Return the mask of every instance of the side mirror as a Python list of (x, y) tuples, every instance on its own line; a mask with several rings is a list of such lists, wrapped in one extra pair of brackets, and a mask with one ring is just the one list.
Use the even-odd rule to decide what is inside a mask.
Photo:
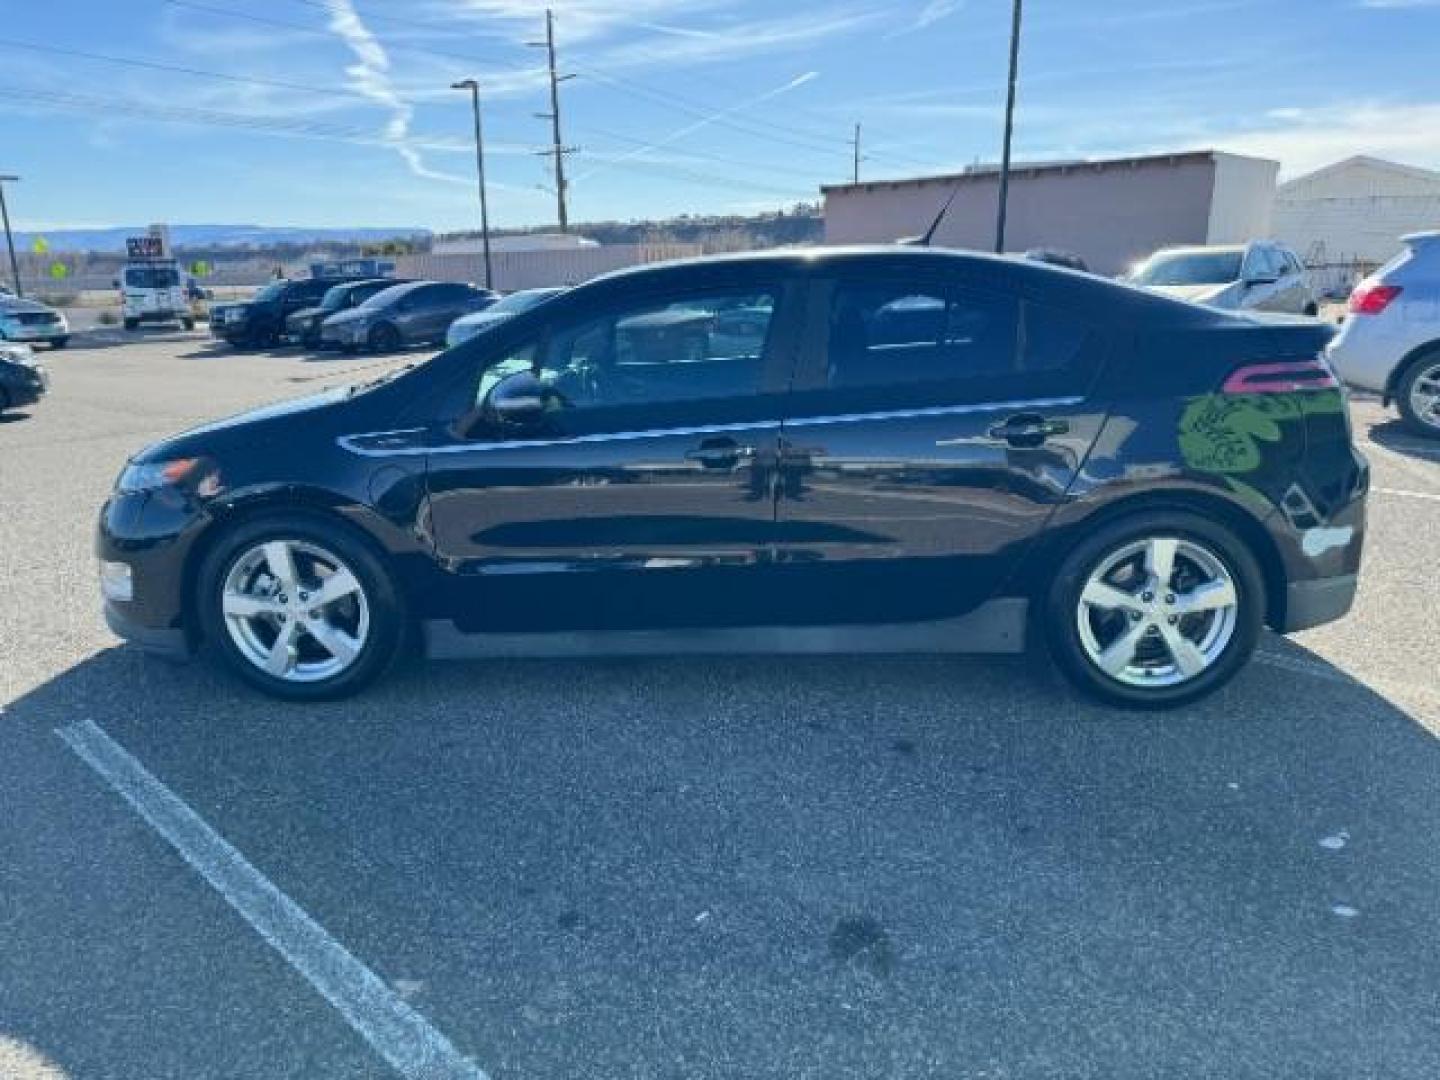
[(495, 428), (503, 430), (532, 431), (543, 423), (546, 412), (546, 403), (551, 391), (530, 371), (516, 373), (503, 378), (491, 388), (482, 407), (483, 416)]

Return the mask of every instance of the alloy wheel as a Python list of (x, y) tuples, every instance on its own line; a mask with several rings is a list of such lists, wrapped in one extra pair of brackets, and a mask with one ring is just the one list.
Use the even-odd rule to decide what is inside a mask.
[(1433, 428), (1440, 429), (1440, 361), (1430, 365), (1420, 372), (1411, 384), (1409, 399), (1412, 412), (1422, 422)]
[(288, 683), (310, 683), (332, 678), (351, 668), (365, 647), (371, 631), (370, 606), (360, 579), (337, 555), (311, 542), (275, 539), (250, 547), (232, 563), (222, 585), (220, 605), (228, 635), (243, 658), (265, 674)]
[(1174, 536), (1154, 536), (1126, 543), (1103, 558), (1087, 579), (1078, 599), (1076, 614), (1081, 645), (1089, 661), (1107, 676), (1127, 686), (1147, 688), (1171, 687), (1190, 682), (1211, 668), (1223, 654), (1236, 631), (1239, 597), (1234, 578), (1218, 555), (1199, 542)]

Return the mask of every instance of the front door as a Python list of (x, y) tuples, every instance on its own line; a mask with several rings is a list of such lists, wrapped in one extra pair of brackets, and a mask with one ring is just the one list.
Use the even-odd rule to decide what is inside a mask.
[[(750, 622), (756, 571), (773, 542), (775, 461), (784, 396), (794, 359), (785, 326), (794, 301), (780, 283), (745, 283), (554, 309), (542, 331), (504, 334), (476, 364), (473, 392), (476, 409), (473, 429), (436, 448), (427, 461), (432, 542), (449, 578), (438, 601), (462, 631), (551, 630), (733, 625)], [(518, 376), (543, 399), (543, 414), (518, 431), (496, 405)]]
[(998, 592), (1064, 495), (1104, 422), (1105, 406), (1087, 396), (1104, 352), (1104, 337), (1078, 314), (958, 280), (919, 281), (857, 276), (817, 284), (812, 317), (816, 344), (803, 361), (782, 433), (776, 562), (786, 573), (787, 622), (901, 622), (962, 616)]

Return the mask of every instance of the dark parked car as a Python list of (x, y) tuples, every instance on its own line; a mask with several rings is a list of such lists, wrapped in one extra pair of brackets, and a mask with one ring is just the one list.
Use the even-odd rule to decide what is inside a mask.
[(412, 282), (379, 292), (357, 307), (326, 318), (322, 328), (322, 342), (349, 351), (367, 349), (378, 352), (389, 352), (411, 345), (444, 343), (449, 326), (461, 316), (486, 309), (500, 298), (497, 293), (462, 283)]
[(349, 278), (312, 277), (299, 279), (282, 279), (274, 281), (260, 290), (250, 302), (213, 307), (210, 320), (212, 334), (238, 347), (264, 348), (277, 344), (285, 331), (287, 318), (295, 312), (317, 304), (331, 287), (359, 279)]
[(49, 377), (45, 368), (34, 360), (33, 355), (28, 346), (0, 345), (0, 414), (11, 408), (20, 408), (37, 403), (49, 390)]
[(1218, 688), (1244, 665), (1264, 624), (1286, 633), (1340, 618), (1352, 604), (1363, 539), (1368, 468), (1353, 447), (1341, 392), (1320, 355), (1330, 333), (1318, 323), (1271, 325), (1022, 260), (897, 247), (715, 258), (628, 271), (592, 281), (393, 377), (240, 415), (150, 446), (128, 464), (102, 514), (98, 543), (107, 618), (120, 635), (179, 654), (204, 641), (257, 688), (299, 700), (351, 693), (388, 668), (413, 627), (432, 655), (854, 650), (1019, 652), (1037, 634), (1077, 685), (1106, 700), (1148, 707), (1180, 704)]
[(285, 326), (285, 337), (291, 342), (310, 348), (321, 346), (321, 329), (323, 322), (331, 316), (357, 306), (383, 290), (405, 283), (407, 279), (383, 278), (365, 280), (336, 285), (325, 292), (318, 305), (301, 309), (288, 316)]

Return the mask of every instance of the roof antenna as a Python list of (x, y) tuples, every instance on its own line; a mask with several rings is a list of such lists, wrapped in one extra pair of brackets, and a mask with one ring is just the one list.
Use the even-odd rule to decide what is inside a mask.
[(912, 237), (905, 237), (898, 240), (898, 244), (908, 246), (930, 247), (933, 237), (949, 210), (961, 187), (957, 182), (952, 189), (950, 194), (923, 235)]

